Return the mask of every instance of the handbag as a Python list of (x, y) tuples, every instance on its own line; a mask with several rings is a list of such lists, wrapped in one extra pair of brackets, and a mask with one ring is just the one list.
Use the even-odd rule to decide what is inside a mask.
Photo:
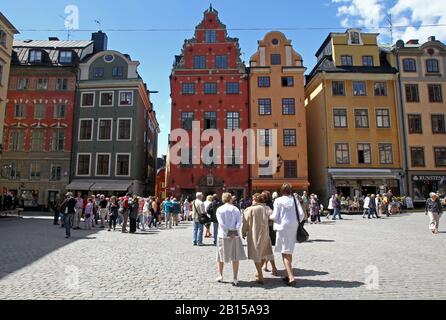
[(293, 196), (292, 195), (294, 202), (295, 208), (298, 224), (297, 235), (296, 239), (297, 243), (302, 243), (308, 241), (309, 237), (309, 235), (307, 231), (305, 230), (303, 225), (300, 221), (299, 217), (299, 213), (295, 197)]
[(205, 224), (209, 223), (210, 222), (210, 218), (208, 217), (206, 213), (200, 213), (197, 209), (195, 202), (194, 200), (193, 204), (194, 204), (195, 211), (199, 213), (199, 215), (198, 219), (199, 223), (204, 225)]

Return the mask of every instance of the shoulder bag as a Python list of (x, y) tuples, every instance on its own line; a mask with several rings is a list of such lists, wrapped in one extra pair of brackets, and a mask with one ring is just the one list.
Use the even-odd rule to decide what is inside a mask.
[(309, 235), (307, 231), (305, 230), (303, 225), (300, 221), (299, 213), (298, 208), (295, 197), (293, 196), (292, 195), (293, 199), (295, 208), (298, 224), (297, 235), (296, 240), (298, 243), (302, 243), (308, 241), (309, 237)]
[(199, 212), (197, 209), (195, 201), (193, 203), (195, 210), (198, 214), (198, 217), (199, 223), (204, 225), (205, 224), (209, 223), (209, 219), (210, 220), (207, 214), (205, 213)]

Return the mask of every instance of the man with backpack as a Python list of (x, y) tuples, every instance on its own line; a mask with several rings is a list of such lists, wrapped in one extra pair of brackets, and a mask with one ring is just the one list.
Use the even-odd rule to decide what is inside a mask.
[(201, 218), (206, 215), (206, 211), (203, 202), (203, 193), (197, 191), (196, 195), (196, 199), (192, 203), (192, 207), (193, 229), (193, 246), (203, 246), (203, 232), (204, 226), (205, 222)]

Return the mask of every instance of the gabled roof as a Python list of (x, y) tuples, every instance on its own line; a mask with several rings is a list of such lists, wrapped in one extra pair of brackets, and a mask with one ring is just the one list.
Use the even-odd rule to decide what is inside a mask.
[(15, 34), (19, 34), (20, 33), (8, 19), (0, 12), (0, 21), (2, 21), (8, 28), (11, 32)]

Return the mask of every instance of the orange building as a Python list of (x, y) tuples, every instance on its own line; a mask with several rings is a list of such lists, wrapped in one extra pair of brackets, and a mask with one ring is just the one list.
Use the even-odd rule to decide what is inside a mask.
[[(258, 143), (273, 153), (273, 143), (277, 146), (277, 159), (267, 161), (258, 157), (256, 163), (251, 168), (252, 191), (273, 190), (278, 190), (284, 182), (292, 184), (295, 189), (302, 190), (307, 190), (309, 185), (308, 178), (307, 145), (306, 118), (304, 104), (304, 73), (306, 69), (303, 65), (302, 57), (293, 48), (289, 39), (281, 32), (274, 31), (268, 33), (263, 40), (259, 41), (258, 51), (250, 58), (250, 128), (255, 129)], [(274, 158), (276, 155), (267, 155)]]

